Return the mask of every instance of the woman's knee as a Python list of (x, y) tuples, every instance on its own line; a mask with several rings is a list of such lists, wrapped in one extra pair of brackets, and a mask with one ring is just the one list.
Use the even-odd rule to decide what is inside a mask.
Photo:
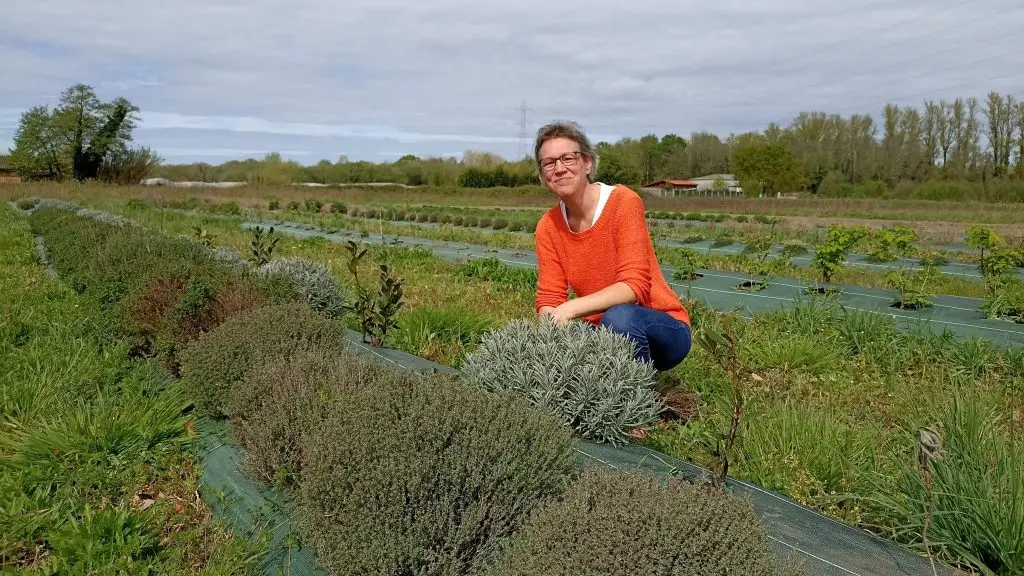
[(600, 320), (600, 324), (613, 330), (623, 332), (627, 332), (636, 326), (638, 317), (637, 313), (639, 306), (635, 304), (619, 304), (607, 309), (602, 315)]

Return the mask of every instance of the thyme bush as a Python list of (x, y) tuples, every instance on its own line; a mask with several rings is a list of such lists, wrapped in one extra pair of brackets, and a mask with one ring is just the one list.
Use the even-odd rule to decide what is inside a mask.
[(525, 575), (565, 576), (581, 574), (623, 575), (650, 574), (681, 576), (720, 574), (760, 576), (801, 573), (797, 566), (778, 562), (772, 557), (767, 538), (749, 503), (734, 498), (710, 486), (692, 484), (674, 477), (665, 483), (648, 473), (587, 468), (577, 483), (560, 499), (546, 503), (536, 508), (522, 529), (510, 540), (498, 559), (488, 566), (486, 576), (512, 576)]
[(216, 328), (191, 341), (181, 352), (181, 380), (201, 412), (217, 417), (226, 416), (227, 404), (232, 387), (241, 382), (252, 365), (270, 356), (279, 357), (286, 362), (296, 351), (309, 348), (337, 351), (344, 350), (344, 326), (317, 313), (304, 303), (292, 302), (257, 309), (234, 316)]
[(230, 419), (232, 436), (244, 450), (248, 470), (266, 483), (294, 486), (301, 479), (302, 449), (306, 436), (318, 428), (327, 413), (330, 397), (369, 385), (379, 385), (391, 376), (380, 363), (361, 361), (349, 349), (299, 348), (290, 359), (282, 355), (268, 355), (254, 365), (239, 384), (232, 388), (226, 411)]
[(323, 569), (333, 574), (473, 575), (537, 504), (566, 490), (575, 470), (570, 434), (555, 419), (512, 396), (487, 393), (441, 376), (423, 378), (399, 369), (389, 369), (363, 387), (339, 398), (321, 427), (305, 438), (300, 503), (302, 521)]
[(634, 359), (633, 342), (607, 328), (576, 322), (561, 326), (547, 321), (539, 322), (517, 319), (502, 328), (485, 334), (477, 348), (467, 356), (462, 372), (469, 383), (492, 392), (510, 392), (551, 413), (583, 437), (601, 442), (626, 443), (630, 430), (653, 423), (665, 407), (655, 387), (655, 368)]

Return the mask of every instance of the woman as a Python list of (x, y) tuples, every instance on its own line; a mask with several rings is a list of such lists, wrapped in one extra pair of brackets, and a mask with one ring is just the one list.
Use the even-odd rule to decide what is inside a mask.
[[(597, 157), (589, 140), (574, 122), (557, 122), (543, 127), (538, 131), (535, 147), (535, 158), (542, 183), (558, 196), (559, 204), (546, 212), (538, 222), (535, 237), (538, 266), (538, 282), (535, 303), (538, 316), (562, 323), (580, 318), (596, 326), (601, 325), (628, 336), (636, 343), (636, 359), (652, 363), (657, 371), (666, 371), (679, 364), (689, 353), (691, 346), (690, 316), (663, 276), (647, 229), (643, 201), (637, 193), (623, 185), (610, 185), (593, 181), (597, 170)], [(567, 290), (571, 287), (577, 298), (569, 299)]]

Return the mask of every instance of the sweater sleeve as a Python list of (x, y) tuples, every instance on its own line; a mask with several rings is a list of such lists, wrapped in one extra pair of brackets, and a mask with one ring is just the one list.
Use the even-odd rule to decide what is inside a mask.
[(642, 198), (634, 193), (625, 198), (620, 209), (616, 239), (617, 253), (616, 281), (625, 283), (634, 291), (639, 305), (649, 305), (651, 292), (652, 280), (647, 251), (650, 241)]
[(549, 306), (556, 307), (568, 300), (568, 286), (565, 274), (555, 248), (552, 226), (542, 218), (535, 232), (535, 247), (538, 266), (538, 272), (537, 289), (535, 299), (535, 311), (539, 311), (541, 307)]

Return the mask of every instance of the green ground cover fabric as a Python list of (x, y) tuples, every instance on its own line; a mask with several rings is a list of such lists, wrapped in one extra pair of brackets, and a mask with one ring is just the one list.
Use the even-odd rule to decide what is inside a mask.
[[(982, 337), (1001, 347), (1024, 346), (1024, 325), (986, 318), (980, 308), (981, 299), (941, 295), (933, 299), (934, 307), (917, 310), (901, 310), (890, 306), (895, 295), (893, 291), (846, 285), (832, 284), (842, 292), (828, 299), (838, 307), (892, 316), (901, 329), (931, 331), (937, 333), (947, 331), (963, 339)], [(663, 273), (677, 293), (706, 303), (715, 309), (733, 311), (748, 315), (770, 310), (814, 297), (803, 292), (807, 284), (797, 279), (778, 277), (771, 279), (769, 288), (754, 292), (737, 290), (736, 286), (750, 277), (744, 274), (698, 269), (703, 277), (689, 282), (672, 280), (673, 266), (662, 266)], [(491, 248), (479, 245), (376, 234), (364, 236), (352, 231), (324, 231), (313, 225), (282, 221), (243, 222), (243, 228), (274, 226), (277, 231), (297, 237), (323, 237), (334, 242), (353, 240), (366, 243), (424, 247), (439, 257), (452, 261), (463, 261), (474, 258), (494, 258), (513, 266), (536, 267), (536, 257), (532, 251)]]
[[(846, 258), (848, 266), (880, 271), (895, 270), (902, 268), (912, 271), (922, 269), (919, 259), (911, 258), (898, 258), (890, 262), (869, 262), (866, 255), (850, 253)], [(712, 240), (703, 240), (699, 242), (686, 243), (676, 238), (662, 238), (657, 241), (662, 246), (691, 248), (701, 253), (723, 256), (741, 254), (744, 249), (744, 244), (739, 242), (724, 246), (712, 247)], [(935, 268), (945, 274), (981, 283), (982, 277), (976, 264), (959, 262), (951, 262)], [(388, 221), (390, 225), (434, 229), (440, 229), (442, 225), (434, 222)], [(812, 247), (806, 253), (791, 258), (792, 263), (796, 266), (808, 268), (816, 253)], [(954, 253), (969, 253), (973, 250), (966, 246), (949, 246), (930, 243), (921, 245), (934, 250), (942, 249)], [(451, 229), (484, 232), (488, 229), (449, 224), (444, 224)], [(520, 235), (526, 238), (532, 238), (532, 232), (500, 230), (506, 234)], [(774, 245), (770, 253), (773, 257), (780, 253), (782, 245)], [(1024, 278), (1024, 269), (1019, 269), (1018, 275)]]

